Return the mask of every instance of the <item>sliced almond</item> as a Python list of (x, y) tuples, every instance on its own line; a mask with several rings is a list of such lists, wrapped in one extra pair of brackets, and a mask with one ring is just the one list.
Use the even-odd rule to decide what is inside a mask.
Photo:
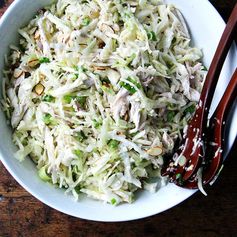
[(94, 70), (101, 70), (102, 71), (108, 69), (110, 67), (102, 66), (93, 66)]
[(50, 33), (53, 33), (54, 32), (54, 28), (53, 25), (50, 25), (50, 29), (49, 27), (50, 31)]
[(40, 53), (44, 52), (43, 51), (43, 45), (41, 41), (39, 39), (36, 43), (38, 47), (35, 49)]
[(79, 43), (80, 46), (87, 46), (87, 44), (85, 43)]
[(47, 77), (43, 74), (40, 74), (39, 76), (40, 80), (43, 80)]
[(35, 87), (34, 89), (37, 95), (41, 95), (42, 94), (44, 90), (44, 86), (40, 83), (38, 83)]
[(162, 154), (162, 151), (163, 153), (162, 147), (158, 146), (154, 147), (153, 147), (148, 150), (147, 151), (148, 154), (152, 156), (158, 156)]
[(98, 46), (100, 49), (104, 47), (105, 46), (105, 42), (100, 39), (98, 39)]
[(14, 51), (12, 54), (12, 58), (16, 60), (20, 58), (21, 54), (22, 53), (18, 50)]
[(15, 69), (13, 73), (14, 78), (18, 78), (23, 75), (24, 72), (20, 69)]
[(37, 30), (34, 35), (34, 39), (36, 40), (40, 38), (40, 35), (39, 30)]
[(117, 133), (116, 131), (117, 135), (119, 135), (123, 136), (125, 134), (122, 132), (117, 131)]
[(135, 13), (136, 11), (136, 7), (132, 7), (130, 8), (132, 13)]
[(92, 19), (98, 18), (100, 15), (99, 11), (92, 11), (90, 16), (91, 16)]
[(32, 59), (28, 62), (28, 66), (32, 68), (33, 68), (39, 64), (39, 60), (37, 59)]
[(128, 4), (132, 7), (136, 7), (138, 4), (138, 2), (134, 1), (132, 2), (131, 2)]
[(30, 29), (29, 33), (32, 34), (33, 34), (37, 31), (37, 27), (32, 27), (34, 28)]
[(118, 24), (114, 24), (112, 27), (115, 32), (117, 32), (121, 29), (120, 28)]
[(64, 43), (67, 44), (68, 43), (70, 39), (70, 35), (67, 35), (64, 39)]
[(127, 121), (128, 121), (129, 117), (128, 113), (126, 112), (124, 116), (124, 120)]
[(100, 25), (99, 29), (106, 34), (110, 33), (108, 34), (114, 34), (114, 32), (113, 28), (108, 25), (103, 23), (102, 25), (101, 23), (101, 27)]
[(64, 39), (64, 35), (62, 34), (58, 34), (57, 39), (59, 43), (63, 43)]

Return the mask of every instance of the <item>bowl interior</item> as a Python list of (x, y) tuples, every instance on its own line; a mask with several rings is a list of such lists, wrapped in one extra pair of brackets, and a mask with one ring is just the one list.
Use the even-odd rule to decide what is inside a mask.
[[(12, 142), (10, 128), (7, 124), (4, 114), (0, 110), (0, 132), (2, 136), (0, 144), (0, 156), (1, 160), (12, 175), (24, 188), (37, 198), (46, 204), (60, 211), (74, 216), (92, 220), (105, 221), (120, 221), (131, 220), (149, 216), (163, 211), (174, 206), (192, 195), (194, 191), (182, 189), (174, 185), (170, 184), (166, 186), (154, 194), (143, 191), (137, 193), (138, 199), (132, 204), (124, 204), (116, 207), (83, 197), (76, 203), (72, 197), (64, 194), (64, 191), (43, 182), (38, 178), (34, 164), (28, 159), (20, 164), (14, 157), (14, 153), (16, 149)], [(168, 0), (169, 3), (173, 3), (180, 9), (188, 23), (193, 39), (193, 44), (202, 49), (204, 54), (203, 62), (208, 67), (215, 51), (219, 39), (224, 27), (224, 23), (218, 14), (207, 0)], [(4, 66), (4, 55), (7, 54), (9, 44), (17, 43), (18, 37), (17, 30), (29, 21), (40, 8), (51, 3), (50, 0), (33, 1), (23, 0), (16, 0), (2, 18), (0, 22), (0, 78), (2, 78), (2, 70)], [(226, 61), (217, 90), (212, 108), (213, 111), (227, 84), (236, 65), (237, 59), (235, 46), (233, 46)], [(237, 127), (233, 125), (233, 120), (237, 118), (237, 108), (232, 118), (231, 129), (228, 139), (227, 150), (229, 149), (237, 133)]]

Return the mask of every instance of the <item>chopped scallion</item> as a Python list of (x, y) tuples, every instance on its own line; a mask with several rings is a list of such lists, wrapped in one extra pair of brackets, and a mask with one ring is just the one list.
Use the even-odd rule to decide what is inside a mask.
[(128, 77), (127, 80), (131, 82), (139, 89), (143, 88), (142, 87), (141, 84), (134, 79), (130, 77)]
[(187, 113), (192, 114), (195, 112), (196, 108), (196, 107), (193, 103), (192, 105), (188, 107), (184, 110), (184, 114), (189, 114)]
[[(74, 68), (76, 71), (85, 73), (85, 72), (89, 70), (83, 66), (74, 66)], [(78, 76), (79, 76), (79, 75), (78, 74)]]
[(131, 64), (134, 59), (135, 59), (136, 55), (134, 52), (131, 56), (126, 59), (127, 65), (128, 66), (132, 66), (129, 64)]
[(51, 181), (51, 177), (47, 174), (46, 170), (46, 166), (44, 166), (38, 170), (38, 174), (40, 178), (41, 179), (46, 182), (47, 182)]
[(115, 198), (112, 198), (111, 200), (111, 204), (114, 205), (117, 203), (117, 202)]
[(124, 87), (126, 89), (132, 94), (133, 94), (137, 91), (134, 87), (129, 84), (125, 82), (121, 81), (120, 84), (120, 86)]
[(100, 127), (102, 124), (102, 122), (98, 120), (94, 119), (93, 120), (93, 125), (95, 129), (96, 127), (96, 129)]
[(105, 85), (111, 84), (110, 79), (109, 81), (108, 77), (105, 77), (100, 79), (102, 84), (107, 84)]
[(78, 185), (74, 188), (76, 192), (77, 193), (79, 194), (81, 189), (80, 185)]
[(71, 95), (64, 95), (63, 99), (65, 103), (70, 104), (72, 99), (73, 99), (73, 96)]
[(76, 138), (79, 142), (83, 142), (86, 138), (87, 140), (87, 137), (83, 131), (79, 131), (81, 132), (77, 132)]
[(156, 35), (154, 31), (151, 31), (147, 33), (148, 39), (152, 41), (157, 41), (157, 39)]
[(84, 107), (86, 102), (86, 97), (84, 96), (79, 96), (73, 95), (67, 94), (69, 95), (64, 95), (63, 99), (65, 103), (70, 104), (72, 100), (72, 99), (76, 99), (76, 101), (82, 106), (80, 107)]
[(89, 25), (90, 21), (91, 21), (89, 17), (85, 17), (82, 21), (81, 25), (82, 24), (84, 26), (85, 26)]
[(77, 96), (75, 97), (78, 103), (84, 108), (85, 106), (86, 101), (86, 97), (84, 96)]
[(78, 149), (74, 151), (75, 155), (80, 159), (83, 158), (83, 152), (80, 150)]
[(79, 75), (78, 73), (75, 73), (74, 76), (75, 79), (78, 79)]
[(52, 102), (55, 101), (55, 97), (54, 97), (50, 95), (45, 95), (42, 99), (42, 101), (48, 102)]
[(45, 63), (49, 63), (50, 61), (50, 59), (46, 57), (41, 57), (43, 58), (39, 58), (39, 63), (42, 63), (40, 64)]
[(183, 179), (182, 174), (178, 173), (177, 175), (176, 173), (176, 179), (180, 185), (183, 185), (183, 181), (184, 183)]
[(43, 120), (46, 125), (50, 124), (52, 120), (52, 116), (48, 113), (46, 113), (45, 115), (44, 113)]
[(108, 146), (112, 149), (117, 149), (119, 144), (119, 141), (111, 139), (108, 143)]
[(167, 116), (167, 120), (168, 122), (172, 122), (174, 118), (176, 113), (174, 112), (176, 111), (168, 111)]

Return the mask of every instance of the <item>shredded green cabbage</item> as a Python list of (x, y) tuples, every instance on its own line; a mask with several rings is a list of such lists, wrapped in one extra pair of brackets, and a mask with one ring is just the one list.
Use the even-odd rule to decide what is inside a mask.
[(73, 194), (77, 198), (82, 192), (93, 198), (116, 205), (122, 202), (133, 202), (135, 190), (144, 188), (153, 192), (165, 185), (165, 179), (159, 175), (165, 157), (172, 155), (175, 142), (181, 135), (182, 131), (195, 109), (199, 96), (205, 71), (201, 63), (202, 52), (198, 49), (190, 46), (190, 36), (181, 14), (173, 5), (165, 4), (162, 0), (132, 1), (116, 0), (112, 1), (102, 0), (59, 0), (54, 4), (45, 8), (25, 27), (18, 31), (21, 36), (19, 47), (11, 46), (11, 51), (4, 74), (2, 104), (13, 129), (13, 139), (18, 148), (16, 156), (21, 161), (29, 155), (36, 164), (39, 176), (42, 180), (55, 184)]

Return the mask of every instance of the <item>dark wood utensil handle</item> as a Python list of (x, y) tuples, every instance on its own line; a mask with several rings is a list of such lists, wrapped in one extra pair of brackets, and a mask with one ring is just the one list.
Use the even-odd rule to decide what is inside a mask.
[(205, 107), (209, 108), (211, 104), (213, 97), (214, 93), (218, 80), (217, 80), (219, 76), (228, 52), (233, 41), (237, 33), (237, 3), (236, 3), (234, 8), (229, 19), (220, 41), (211, 64), (203, 87), (200, 100), (202, 101), (206, 101), (206, 103)]

